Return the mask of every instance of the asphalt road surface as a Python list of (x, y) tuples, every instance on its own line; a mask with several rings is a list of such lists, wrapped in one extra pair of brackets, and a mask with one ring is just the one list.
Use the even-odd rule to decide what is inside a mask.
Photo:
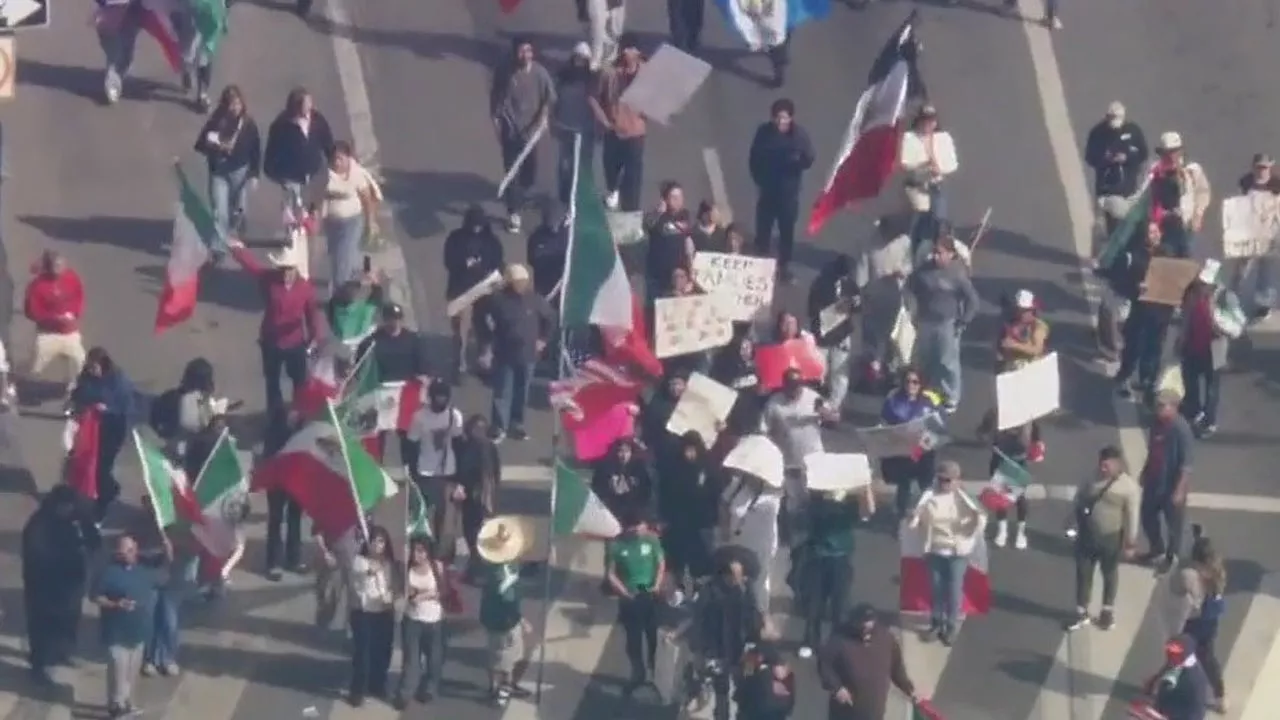
[[(1150, 137), (1178, 129), (1222, 196), (1254, 152), (1280, 149), (1266, 69), (1277, 65), (1273, 4), (1142, 0), (1124, 5), (1083, 0), (1064, 6), (1064, 30), (1056, 34), (1003, 15), (996, 0), (945, 7), (922, 6), (923, 67), (930, 94), (957, 142), (961, 168), (949, 186), (951, 213), (964, 226), (993, 206), (993, 229), (976, 256), (976, 281), (987, 308), (966, 339), (966, 397), (956, 420), (958, 443), (946, 452), (981, 480), (988, 456), (969, 431), (990, 404), (995, 299), (1024, 286), (1042, 298), (1063, 363), (1064, 411), (1048, 423), (1049, 459), (1037, 467), (1030, 550), (995, 550), (991, 564), (996, 608), (965, 623), (954, 649), (922, 645), (905, 629), (909, 671), (950, 720), (1107, 720), (1118, 717), (1159, 654), (1164, 591), (1144, 569), (1125, 569), (1116, 630), (1065, 635), (1059, 625), (1071, 605), (1072, 569), (1061, 534), (1066, 489), (1089, 471), (1099, 446), (1119, 442), (1135, 466), (1146, 453), (1133, 407), (1113, 402), (1105, 369), (1095, 359), (1080, 257), (1089, 253), (1092, 214), (1078, 156), (1079, 140), (1111, 100), (1122, 100)], [(9, 178), (4, 187), (4, 278), (20, 292), (33, 259), (48, 246), (65, 252), (87, 283), (86, 340), (107, 347), (142, 389), (155, 393), (174, 383), (184, 361), (202, 354), (216, 366), (220, 390), (247, 403), (236, 430), (247, 448), (255, 442), (262, 392), (253, 334), (260, 305), (243, 275), (226, 267), (209, 279), (195, 321), (156, 339), (150, 329), (167, 250), (174, 186), (167, 166), (178, 155), (196, 179), (204, 175), (189, 150), (201, 119), (173, 99), (175, 83), (148, 39), (140, 42), (137, 86), (117, 108), (98, 107), (100, 57), (91, 30), (70, 12), (49, 29), (22, 34), (17, 98), (2, 108)], [(480, 202), (497, 217), (498, 152), (485, 116), (488, 74), (514, 34), (530, 35), (553, 63), (562, 61), (581, 33), (569, 2), (532, 0), (509, 18), (479, 0), (352, 2), (329, 0), (304, 24), (282, 2), (238, 2), (217, 70), (218, 83), (238, 83), (264, 130), (293, 85), (308, 86), (332, 124), (384, 178), (401, 248), (378, 257), (421, 326), (437, 338), (444, 325), (441, 243), (469, 203)], [(746, 54), (709, 7), (706, 47), (716, 72), (670, 129), (653, 128), (647, 151), (646, 203), (664, 178), (682, 181), (691, 201), (707, 196), (750, 223), (754, 198), (745, 166), (749, 137), (778, 95), (792, 98), (821, 158), (805, 184), (806, 200), (818, 191), (874, 54), (913, 5), (876, 1), (860, 11), (838, 4), (829, 20), (799, 31), (791, 80), (783, 92), (764, 91), (765, 60)], [(313, 629), (307, 578), (270, 583), (261, 578), (261, 530), (252, 529), (250, 553), (223, 603), (189, 609), (181, 678), (144, 681), (140, 696), (148, 717), (201, 720), (280, 718), (394, 718), (396, 712), (374, 703), (354, 712), (338, 698), (347, 673), (341, 631)], [(1192, 514), (1230, 558), (1231, 590), (1218, 653), (1225, 658), (1233, 719), (1273, 718), (1277, 690), (1256, 680), (1280, 669), (1271, 652), (1280, 616), (1273, 516), (1280, 508), (1274, 484), (1277, 349), (1273, 336), (1258, 334), (1238, 344), (1224, 386), (1219, 435), (1198, 447)], [(57, 478), (59, 417), (38, 402), (2, 419), (8, 444), (0, 466), (3, 602), (0, 719), (95, 717), (105, 689), (91, 622), (83, 630), (83, 659), (53, 695), (37, 695), (25, 681), (16, 538), (37, 494)], [(675, 711), (619, 698), (626, 667), (611, 601), (598, 596), (599, 548), (568, 543), (555, 549), (544, 706), (512, 703), (507, 718), (668, 718)], [(404, 717), (502, 718), (480, 700), (486, 664), (473, 620), (457, 621), (447, 662), (443, 698)], [(509, 484), (500, 501), (508, 511), (545, 517), (551, 417), (539, 399), (528, 442), (503, 444)], [(853, 595), (890, 611), (896, 606), (897, 543), (876, 524), (860, 530)], [(802, 283), (779, 293), (778, 306), (797, 310), (813, 271), (837, 251), (853, 251), (868, 234), (872, 208), (842, 216), (798, 252)], [(629, 22), (655, 48), (665, 35), (665, 16), (657, 4), (631, 3)], [(799, 661), (799, 718), (821, 717), (825, 700), (810, 662)], [(274, 229), (276, 194), (264, 187), (254, 197), (250, 224), (264, 236)], [(487, 412), (488, 391), (469, 378), (459, 393), (466, 412)], [(16, 316), (9, 333), (11, 355), (22, 359), (30, 342), (30, 325)], [(121, 469), (131, 502), (142, 490), (127, 453)], [(797, 636), (786, 596), (773, 604), (791, 639)], [(505, 236), (508, 258), (523, 259), (524, 237)], [(846, 429), (828, 438), (833, 449), (857, 447)], [(876, 403), (859, 400), (853, 422), (865, 420)], [(393, 500), (380, 519), (394, 525), (400, 508)], [(550, 153), (543, 148), (543, 187), (550, 186)], [(540, 619), (542, 604), (531, 599), (526, 614)], [(1040, 8), (1024, 1), (1022, 13), (1039, 18)]]

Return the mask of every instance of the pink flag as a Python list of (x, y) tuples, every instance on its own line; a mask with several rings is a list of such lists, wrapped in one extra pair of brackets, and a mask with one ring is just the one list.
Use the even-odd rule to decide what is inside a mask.
[(572, 438), (576, 458), (581, 462), (593, 462), (606, 456), (614, 443), (619, 439), (633, 437), (635, 433), (635, 406), (628, 404), (618, 404), (595, 417), (591, 421), (577, 425), (574, 429), (566, 429)]

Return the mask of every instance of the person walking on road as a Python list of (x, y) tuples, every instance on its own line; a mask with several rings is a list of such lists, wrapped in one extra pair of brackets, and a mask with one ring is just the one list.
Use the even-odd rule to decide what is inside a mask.
[(115, 105), (122, 97), (124, 83), (133, 63), (138, 35), (141, 30), (144, 11), (140, 0), (95, 0), (98, 6), (94, 16), (95, 29), (105, 60), (103, 83), (104, 100), (109, 105)]
[(480, 594), (479, 620), (488, 637), (489, 663), (489, 693), (493, 703), (499, 707), (506, 707), (513, 694), (526, 694), (518, 688), (517, 665), (524, 660), (525, 638), (533, 626), (522, 617), (521, 606), (523, 598), (519, 562), (531, 548), (532, 529), (521, 517), (501, 516), (486, 521), (478, 533), (477, 546), (480, 558), (487, 564), (487, 577)]
[(34, 345), (27, 373), (31, 380), (38, 380), (52, 362), (61, 359), (67, 363), (67, 372), (64, 384), (66, 397), (70, 396), (75, 380), (84, 365), (86, 354), (80, 330), (85, 300), (83, 285), (77, 272), (70, 268), (62, 254), (52, 250), (44, 252), (34, 269), (34, 274), (24, 293), (24, 314), (35, 326)]
[(492, 436), (499, 441), (509, 436), (515, 441), (527, 438), (524, 422), (530, 383), (537, 360), (555, 331), (555, 315), (546, 299), (532, 292), (528, 268), (519, 264), (511, 264), (505, 270), (506, 287), (494, 296), (486, 309), (486, 320), (491, 326), (494, 350), (492, 381)]
[(606, 189), (605, 204), (609, 209), (635, 213), (640, 210), (643, 182), (646, 121), (642, 114), (621, 101), (622, 96), (641, 70), (645, 61), (634, 34), (626, 33), (619, 40), (619, 57), (601, 70), (598, 89), (593, 102), (593, 108), (599, 121), (606, 131), (602, 146), (605, 185)]
[(210, 105), (209, 91), (211, 83), (213, 57), (209, 49), (216, 47), (221, 37), (205, 37), (200, 28), (217, 28), (210, 31), (220, 36), (226, 32), (226, 7), (220, 2), (209, 3), (204, 0), (177, 0), (173, 5), (173, 11), (170, 16), (183, 54), (182, 86), (184, 94), (194, 94), (194, 105), (197, 112), (204, 113), (208, 112)]
[(94, 408), (100, 413), (99, 444), (97, 467), (97, 521), (101, 522), (110, 506), (119, 496), (121, 487), (114, 474), (116, 460), (128, 437), (133, 422), (137, 417), (139, 392), (103, 348), (95, 347), (88, 351), (85, 364), (69, 401), (75, 415), (89, 408)]
[(132, 536), (124, 534), (117, 540), (114, 559), (100, 574), (91, 598), (100, 609), (101, 636), (107, 652), (106, 676), (109, 718), (120, 718), (139, 714), (132, 701), (133, 689), (143, 666), (144, 645), (150, 632), (157, 585), (156, 571), (138, 563), (138, 544)]
[[(504, 268), (504, 251), (501, 243), (492, 230), (489, 219), (480, 205), (470, 205), (464, 213), (462, 225), (446, 237), (443, 250), (443, 262), (446, 273), (445, 300), (450, 303)], [(453, 364), (459, 376), (466, 372), (470, 353), (469, 339), (475, 339), (475, 356), (481, 371), (488, 371), (492, 360), (488, 333), (483, 321), (491, 297), (485, 296), (477, 299), (470, 305), (450, 317), (453, 343)], [(557, 259), (563, 268), (565, 254), (561, 253)]]
[(964, 579), (972, 555), (981, 539), (986, 523), (982, 508), (963, 489), (959, 464), (953, 461), (939, 462), (935, 484), (920, 500), (908, 524), (909, 530), (920, 533), (931, 584), (931, 618), (929, 633), (948, 646), (953, 642), (963, 613)]
[(592, 70), (590, 45), (581, 41), (574, 48), (568, 63), (557, 75), (556, 96), (552, 120), (552, 129), (557, 145), (557, 186), (559, 203), (567, 206), (570, 202), (575, 170), (575, 139), (581, 135), (582, 168), (593, 168), (598, 125), (591, 101), (598, 82), (596, 73)]
[(218, 233), (213, 253), (215, 265), (228, 252), (227, 239), (233, 232), (242, 236), (246, 229), (246, 205), (248, 193), (255, 188), (261, 173), (262, 147), (258, 126), (248, 111), (244, 97), (238, 85), (230, 85), (223, 89), (217, 106), (202, 128), (194, 146), (196, 151), (205, 157), (209, 173), (208, 194)]
[(849, 611), (819, 654), (818, 671), (823, 689), (829, 693), (827, 720), (882, 720), (885, 716), (890, 684), (916, 702), (915, 687), (908, 675), (900, 642), (877, 620), (875, 609), (863, 602)]
[(500, 145), (504, 173), (515, 173), (502, 195), (508, 215), (507, 228), (510, 233), (518, 232), (521, 227), (521, 212), (537, 179), (537, 155), (536, 148), (523, 157), (525, 148), (544, 130), (556, 101), (555, 81), (542, 63), (537, 60), (535, 45), (527, 38), (521, 37), (513, 40), (511, 61), (495, 73), (490, 91), (490, 113)]
[(289, 377), (293, 395), (306, 385), (308, 374), (308, 352), (311, 347), (323, 345), (325, 330), (320, 306), (311, 282), (300, 277), (297, 267), (287, 263), (291, 258), (278, 258), (274, 268), (267, 268), (238, 240), (232, 240), (229, 245), (234, 258), (258, 282), (265, 305), (259, 336), (268, 413), (282, 412), (286, 409), (280, 377), (282, 371)]
[(1199, 525), (1192, 525), (1193, 540), (1189, 561), (1171, 578), (1170, 589), (1177, 604), (1181, 622), (1174, 622), (1173, 627), (1182, 627), (1182, 633), (1193, 638), (1196, 643), (1196, 655), (1206, 674), (1213, 696), (1209, 706), (1219, 714), (1226, 714), (1228, 710), (1222, 664), (1216, 653), (1215, 646), (1221, 620), (1225, 611), (1225, 591), (1227, 583), (1227, 573), (1223, 559)]
[(274, 119), (269, 128), (263, 163), (264, 174), (283, 189), (285, 197), (285, 209), (300, 218), (304, 209), (304, 190), (313, 177), (324, 171), (333, 153), (335, 143), (331, 128), (326, 118), (315, 108), (312, 96), (305, 88), (298, 87), (291, 90), (287, 97), (284, 110)]
[(1154, 563), (1158, 574), (1166, 573), (1174, 567), (1181, 549), (1195, 438), (1190, 425), (1178, 410), (1183, 398), (1174, 390), (1161, 390), (1156, 400), (1155, 416), (1147, 436), (1148, 452), (1141, 474), (1142, 495), (1141, 508), (1141, 524), (1148, 543), (1148, 551), (1140, 560), (1145, 564)]
[(1125, 213), (1109, 209), (1117, 204), (1127, 207), (1130, 198), (1138, 192), (1141, 170), (1148, 160), (1149, 150), (1146, 138), (1140, 126), (1128, 118), (1125, 106), (1117, 100), (1108, 105), (1106, 116), (1090, 130), (1086, 140), (1085, 161), (1093, 169), (1095, 197), (1103, 210), (1106, 221), (1105, 229), (1108, 236)]
[(957, 258), (956, 242), (949, 233), (938, 237), (929, 261), (914, 271), (907, 281), (909, 297), (914, 300), (917, 341), (915, 349), (918, 364), (928, 378), (936, 378), (944, 399), (943, 412), (953, 413), (959, 405), (962, 390), (961, 339), (964, 331), (977, 315), (980, 303), (966, 264)]
[(317, 197), (313, 203), (323, 221), (327, 252), (330, 264), (330, 280), (331, 294), (343, 283), (352, 280), (359, 280), (362, 270), (360, 263), (360, 251), (363, 241), (376, 233), (376, 215), (383, 197), (381, 188), (370, 172), (355, 160), (352, 146), (343, 140), (334, 144), (330, 155), (327, 176), (318, 176), (317, 180), (324, 178), (322, 187), (312, 187)]
[[(1075, 493), (1072, 518), (1066, 534), (1074, 537), (1076, 614), (1066, 627), (1070, 631), (1092, 623), (1104, 630), (1112, 629), (1115, 622), (1114, 608), (1119, 588), (1118, 566), (1121, 561), (1132, 558), (1140, 524), (1140, 490), (1137, 483), (1126, 472), (1121, 451), (1112, 445), (1099, 451), (1097, 474), (1081, 483)], [(1089, 613), (1095, 569), (1100, 569), (1102, 576), (1102, 602), (1100, 611), (1095, 620)]]
[[(375, 376), (380, 383), (404, 383), (418, 379), (426, 381), (430, 373), (429, 362), (425, 339), (421, 334), (406, 326), (403, 307), (395, 302), (383, 304), (380, 315), (381, 325), (358, 346), (355, 355), (357, 362), (368, 353), (373, 353), (365, 362), (373, 362)], [(417, 453), (405, 432), (399, 431), (398, 435), (401, 460), (409, 466)], [(378, 441), (378, 456), (382, 457), (384, 450), (384, 440), (381, 436)], [(378, 432), (376, 427), (365, 428), (365, 432)]]
[(770, 109), (770, 120), (760, 125), (756, 131), (749, 150), (749, 171), (758, 192), (755, 212), (757, 253), (762, 257), (773, 256), (773, 234), (776, 227), (778, 244), (776, 257), (779, 277), (783, 282), (792, 283), (793, 277), (789, 269), (795, 241), (795, 226), (799, 217), (799, 197), (803, 175), (813, 164), (815, 157), (809, 134), (795, 120), (795, 105), (789, 98), (775, 100)]

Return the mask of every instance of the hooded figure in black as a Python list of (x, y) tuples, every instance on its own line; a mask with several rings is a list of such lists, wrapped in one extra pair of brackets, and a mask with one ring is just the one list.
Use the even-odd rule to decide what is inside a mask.
[(748, 643), (758, 643), (764, 627), (764, 620), (753, 592), (749, 574), (742, 562), (732, 560), (719, 565), (715, 576), (700, 593), (695, 612), (694, 627), (701, 652), (713, 674), (713, 685), (715, 692), (715, 720), (727, 720), (729, 713), (730, 678), (740, 689), (743, 657)]
[(671, 460), (670, 468), (658, 474), (659, 518), (664, 525), (662, 540), (668, 576), (674, 579), (677, 590), (684, 592), (686, 573), (696, 581), (710, 577), (715, 528), (718, 523), (720, 487), (708, 463), (705, 445), (699, 433), (691, 431), (679, 438), (678, 455)]
[(654, 496), (653, 482), (644, 461), (632, 440), (623, 438), (615, 442), (609, 454), (596, 463), (593, 471), (592, 486), (594, 492), (624, 528), (634, 527), (650, 518)]
[(784, 720), (790, 717), (796, 704), (796, 683), (794, 673), (785, 660), (776, 644), (764, 639), (747, 653), (742, 664), (741, 676), (738, 682), (736, 700), (738, 707), (738, 720)]
[(545, 297), (549, 297), (552, 291), (560, 281), (563, 275), (568, 247), (568, 223), (556, 221), (554, 208), (549, 200), (544, 200), (541, 206), (541, 222), (529, 235), (526, 245), (526, 259), (531, 271), (534, 291)]
[[(491, 223), (480, 206), (472, 205), (465, 211), (461, 227), (451, 232), (445, 240), (443, 253), (446, 272), (446, 301), (452, 301), (496, 272), (501, 272), (504, 265), (503, 246), (491, 229)], [(453, 332), (455, 365), (464, 369), (468, 337), (473, 331), (478, 345), (485, 346), (488, 341), (486, 328), (477, 319), (484, 317), (483, 307), (489, 298), (481, 297), (470, 309), (452, 317), (450, 321)]]
[(687, 385), (688, 374), (682, 371), (676, 371), (667, 374), (661, 385), (644, 405), (641, 414), (641, 430), (644, 443), (650, 451), (657, 471), (660, 475), (668, 471), (680, 453), (679, 439), (667, 430), (667, 425)]
[(738, 395), (725, 423), (728, 432), (741, 436), (759, 432), (762, 410), (767, 396), (762, 390), (754, 359), (755, 343), (748, 337), (740, 337), (731, 342), (717, 353), (711, 368), (710, 377), (720, 383), (737, 391)]
[(821, 268), (810, 289), (807, 304), (807, 312), (811, 330), (819, 347), (830, 348), (847, 345), (853, 331), (852, 316), (824, 332), (820, 320), (821, 311), (839, 302), (847, 306), (849, 310), (853, 309), (858, 298), (859, 290), (854, 279), (854, 259), (845, 254), (841, 254)]
[(31, 671), (38, 681), (49, 682), (48, 667), (68, 663), (75, 649), (90, 556), (100, 544), (100, 537), (93, 521), (92, 508), (67, 485), (57, 485), (45, 496), (24, 527), (22, 535), (22, 577)]
[(853, 608), (831, 636), (819, 655), (818, 669), (823, 689), (830, 693), (827, 720), (884, 720), (890, 683), (915, 701), (915, 688), (907, 674), (901, 644), (878, 620), (874, 608), (864, 603)]

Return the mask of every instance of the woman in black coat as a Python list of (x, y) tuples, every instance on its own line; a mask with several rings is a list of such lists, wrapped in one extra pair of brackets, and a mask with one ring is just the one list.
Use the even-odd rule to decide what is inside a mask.
[(52, 682), (47, 672), (50, 667), (67, 663), (75, 649), (90, 556), (100, 543), (100, 536), (93, 522), (92, 509), (70, 486), (58, 485), (45, 496), (24, 527), (22, 535), (22, 575), (31, 673), (39, 683)]
[(263, 173), (283, 188), (290, 207), (295, 208), (303, 205), (303, 189), (316, 174), (325, 172), (334, 151), (335, 143), (331, 128), (325, 117), (315, 108), (311, 94), (305, 88), (295, 88), (289, 93), (284, 110), (273, 121), (269, 127), (263, 162)]

